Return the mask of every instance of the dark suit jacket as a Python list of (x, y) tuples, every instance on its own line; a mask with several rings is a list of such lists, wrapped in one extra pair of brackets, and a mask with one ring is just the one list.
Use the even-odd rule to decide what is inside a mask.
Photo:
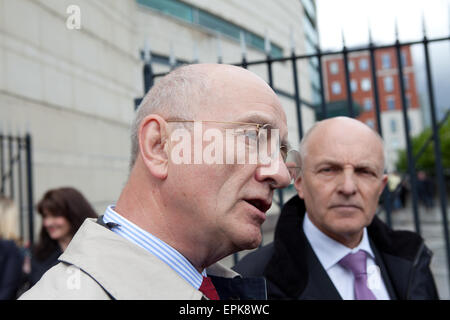
[(20, 250), (13, 241), (7, 240), (0, 240), (0, 300), (7, 300), (16, 299), (17, 293), (22, 281), (22, 270), (23, 262), (24, 258)]
[[(296, 195), (284, 206), (277, 225), (274, 242), (244, 257), (233, 269), (245, 276), (252, 276), (265, 275), (267, 282), (269, 299), (312, 299), (319, 300), (328, 299), (337, 300), (341, 299), (340, 295), (312, 249), (303, 231), (303, 220), (306, 210), (303, 201)], [(391, 229), (376, 217), (367, 228), (371, 246), (374, 252), (377, 264), (380, 268), (382, 276), (391, 299), (438, 299), (436, 287), (429, 266), (431, 259), (431, 252), (424, 244), (423, 239), (415, 233), (407, 231), (395, 231)]]

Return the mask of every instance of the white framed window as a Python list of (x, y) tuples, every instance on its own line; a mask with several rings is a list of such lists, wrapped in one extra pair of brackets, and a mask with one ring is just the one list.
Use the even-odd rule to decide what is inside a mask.
[(358, 87), (357, 81), (355, 80), (351, 80), (350, 84), (351, 88), (351, 92), (353, 92), (357, 91)]
[(392, 76), (385, 76), (383, 80), (384, 84), (384, 88), (386, 92), (392, 92), (394, 89), (394, 85)]
[(386, 101), (387, 103), (387, 109), (390, 110), (395, 110), (395, 101), (394, 97), (390, 96), (392, 97), (387, 97)]
[(359, 60), (359, 68), (361, 71), (365, 71), (368, 70), (369, 66), (368, 61), (366, 58), (363, 58)]
[(366, 123), (370, 128), (374, 129), (374, 120), (372, 119), (368, 119), (367, 121), (366, 119)]
[(368, 78), (363, 78), (361, 81), (361, 89), (364, 91), (370, 91), (371, 89), (371, 80)]
[(411, 98), (408, 94), (405, 98), (406, 106), (406, 108), (410, 108), (411, 106)]
[(348, 63), (348, 68), (349, 72), (353, 72), (355, 69), (354, 61), (352, 60), (351, 59)]
[(409, 79), (408, 75), (405, 74), (403, 77), (404, 85), (404, 89), (407, 90), (409, 89)]
[(363, 105), (364, 107), (364, 111), (371, 111), (372, 109), (372, 99), (370, 98), (365, 98), (364, 101)]
[(407, 53), (405, 51), (401, 51), (401, 55), (402, 65), (403, 67), (407, 66)]
[(331, 62), (329, 66), (331, 74), (338, 74), (339, 72), (339, 66), (337, 62)]
[(390, 128), (392, 133), (396, 133), (397, 131), (397, 121), (394, 119), (390, 119)]
[(332, 93), (335, 95), (337, 95), (341, 93), (341, 84), (339, 82), (335, 81), (333, 82), (332, 83), (332, 87), (331, 85)]
[(385, 53), (383, 54), (382, 55), (382, 68), (385, 69), (390, 69), (392, 66), (391, 61), (391, 57), (389, 53)]

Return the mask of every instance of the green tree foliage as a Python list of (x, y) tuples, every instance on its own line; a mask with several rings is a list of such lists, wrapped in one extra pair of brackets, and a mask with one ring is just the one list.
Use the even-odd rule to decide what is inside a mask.
[[(448, 175), (450, 170), (450, 117), (446, 116), (446, 120), (440, 128), (439, 133), (442, 156), (442, 163), (444, 168), (444, 172)], [(431, 174), (435, 174), (435, 165), (434, 142), (435, 141), (431, 140), (419, 159), (416, 159), (416, 168), (419, 169), (424, 170)], [(432, 128), (427, 128), (419, 135), (412, 139), (413, 156), (416, 157), (419, 152), (430, 138), (432, 139)], [(407, 172), (407, 154), (406, 150), (401, 150), (399, 153), (399, 158), (396, 165), (398, 170), (402, 172)]]

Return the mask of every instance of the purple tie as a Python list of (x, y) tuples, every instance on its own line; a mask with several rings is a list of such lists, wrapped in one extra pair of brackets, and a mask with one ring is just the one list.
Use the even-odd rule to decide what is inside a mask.
[(360, 249), (357, 253), (350, 253), (340, 260), (339, 264), (345, 268), (350, 270), (354, 275), (355, 280), (354, 284), (355, 300), (376, 300), (376, 298), (371, 290), (367, 287), (367, 283), (366, 258), (366, 253)]

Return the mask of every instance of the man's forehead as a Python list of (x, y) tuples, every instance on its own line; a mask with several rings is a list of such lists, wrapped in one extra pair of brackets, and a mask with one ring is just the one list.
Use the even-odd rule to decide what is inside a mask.
[(307, 154), (307, 161), (312, 165), (318, 166), (325, 163), (338, 165), (342, 166), (347, 165), (351, 165), (355, 167), (368, 167), (379, 168), (383, 166), (384, 160), (384, 156), (382, 148), (378, 150), (374, 145), (366, 144), (362, 141), (353, 144), (349, 143), (339, 143), (339, 140), (334, 140), (330, 139), (327, 143), (310, 145)]

